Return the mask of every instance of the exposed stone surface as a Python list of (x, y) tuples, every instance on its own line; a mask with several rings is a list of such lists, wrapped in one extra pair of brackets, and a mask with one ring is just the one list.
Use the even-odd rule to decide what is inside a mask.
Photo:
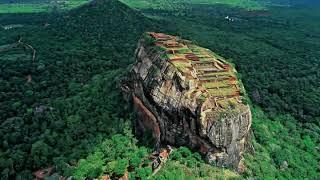
[(136, 62), (133, 67), (131, 75), (123, 86), (123, 88), (132, 98), (135, 108), (138, 113), (139, 117), (136, 123), (136, 128), (138, 132), (143, 132), (147, 130), (151, 130), (155, 139), (157, 140), (157, 147), (160, 143), (180, 146), (187, 146), (200, 152), (206, 155), (208, 162), (222, 166), (243, 169), (242, 156), (251, 124), (251, 114), (249, 106), (243, 103), (243, 88), (236, 76), (234, 68), (221, 57), (206, 49), (195, 45), (189, 41), (183, 40), (177, 37), (154, 33), (150, 33), (140, 40), (136, 53)]
[(281, 170), (286, 171), (284, 170), (288, 169), (288, 165), (289, 166), (287, 161), (283, 161), (280, 167)]

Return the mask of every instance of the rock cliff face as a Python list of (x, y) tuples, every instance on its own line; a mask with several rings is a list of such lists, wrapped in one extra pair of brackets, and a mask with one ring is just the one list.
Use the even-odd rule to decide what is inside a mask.
[(123, 88), (132, 98), (135, 109), (139, 116), (136, 122), (136, 130), (141, 133), (151, 129), (158, 146), (161, 144), (169, 144), (179, 146), (187, 146), (204, 154), (209, 162), (218, 166), (231, 167), (237, 169), (242, 165), (242, 155), (251, 124), (251, 114), (249, 106), (244, 104), (242, 95), (244, 91), (235, 74), (236, 73), (233, 67), (221, 57), (206, 49), (198, 46), (189, 41), (183, 40), (178, 37), (171, 36), (159, 33), (148, 33), (139, 42), (136, 52), (136, 62), (132, 69), (131, 75), (123, 86)]

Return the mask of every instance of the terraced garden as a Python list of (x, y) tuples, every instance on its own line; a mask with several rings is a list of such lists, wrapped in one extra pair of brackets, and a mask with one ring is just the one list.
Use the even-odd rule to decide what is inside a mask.
[(225, 109), (242, 102), (241, 100), (239, 83), (235, 73), (235, 69), (225, 60), (221, 57), (216, 55), (208, 49), (200, 47), (189, 41), (183, 40), (178, 37), (159, 33), (149, 32), (149, 36), (155, 40), (155, 45), (166, 52), (166, 59), (171, 63), (179, 70), (186, 81), (192, 81), (192, 84), (196, 85), (190, 89), (192, 95), (201, 94), (198, 98), (208, 97), (216, 107)]

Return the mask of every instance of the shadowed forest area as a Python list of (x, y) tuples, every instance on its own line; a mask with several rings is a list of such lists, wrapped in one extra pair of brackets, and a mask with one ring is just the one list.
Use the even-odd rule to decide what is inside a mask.
[[(164, 3), (143, 6), (136, 1), (96, 0), (69, 11), (57, 11), (53, 12), (0, 14), (0, 142), (0, 176), (4, 179), (16, 178), (31, 179), (33, 171), (55, 165), (60, 175), (91, 179), (108, 174), (115, 178), (123, 176), (128, 171), (131, 178), (144, 179), (151, 175), (147, 157), (154, 147), (147, 143), (148, 139), (138, 141), (132, 134), (131, 120), (136, 118), (130, 106), (124, 99), (119, 87), (120, 78), (128, 72), (134, 60), (134, 52), (138, 40), (145, 31), (153, 31), (182, 36), (210, 49), (234, 63), (250, 97), (253, 114), (253, 136), (251, 140), (255, 150), (254, 154), (248, 152), (245, 156), (247, 171), (243, 174), (239, 175), (232, 171), (207, 165), (199, 154), (182, 147), (177, 149), (154, 179), (181, 178), (188, 176), (192, 178), (233, 178), (237, 179), (251, 177), (259, 179), (318, 179), (320, 172), (319, 140), (320, 136), (320, 80), (319, 66), (320, 48), (320, 21), (319, 6), (310, 6), (311, 1), (302, 5), (278, 6), (263, 5), (263, 9), (252, 9), (256, 2), (248, 7), (226, 4), (212, 4), (186, 3), (182, 1), (168, 4)], [(20, 40), (36, 49), (36, 59), (32, 61), (32, 50), (16, 43)], [(271, 1), (278, 4), (283, 2)]]

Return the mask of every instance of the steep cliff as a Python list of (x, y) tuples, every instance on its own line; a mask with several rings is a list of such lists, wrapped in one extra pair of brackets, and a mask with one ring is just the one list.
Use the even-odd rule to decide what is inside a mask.
[(243, 94), (244, 90), (241, 83), (237, 80), (235, 69), (227, 62), (222, 57), (218, 56), (209, 50), (198, 46), (191, 42), (180, 38), (159, 33), (147, 33), (139, 42), (136, 52), (136, 62), (132, 69), (131, 75), (123, 87), (125, 91), (129, 93), (132, 98), (135, 109), (139, 116), (136, 123), (136, 130), (141, 133), (151, 129), (158, 146), (161, 144), (169, 144), (179, 146), (187, 146), (200, 152), (205, 155), (210, 163), (220, 166), (225, 166), (237, 169), (242, 165), (242, 155), (251, 124), (251, 114), (249, 106), (244, 103)]

